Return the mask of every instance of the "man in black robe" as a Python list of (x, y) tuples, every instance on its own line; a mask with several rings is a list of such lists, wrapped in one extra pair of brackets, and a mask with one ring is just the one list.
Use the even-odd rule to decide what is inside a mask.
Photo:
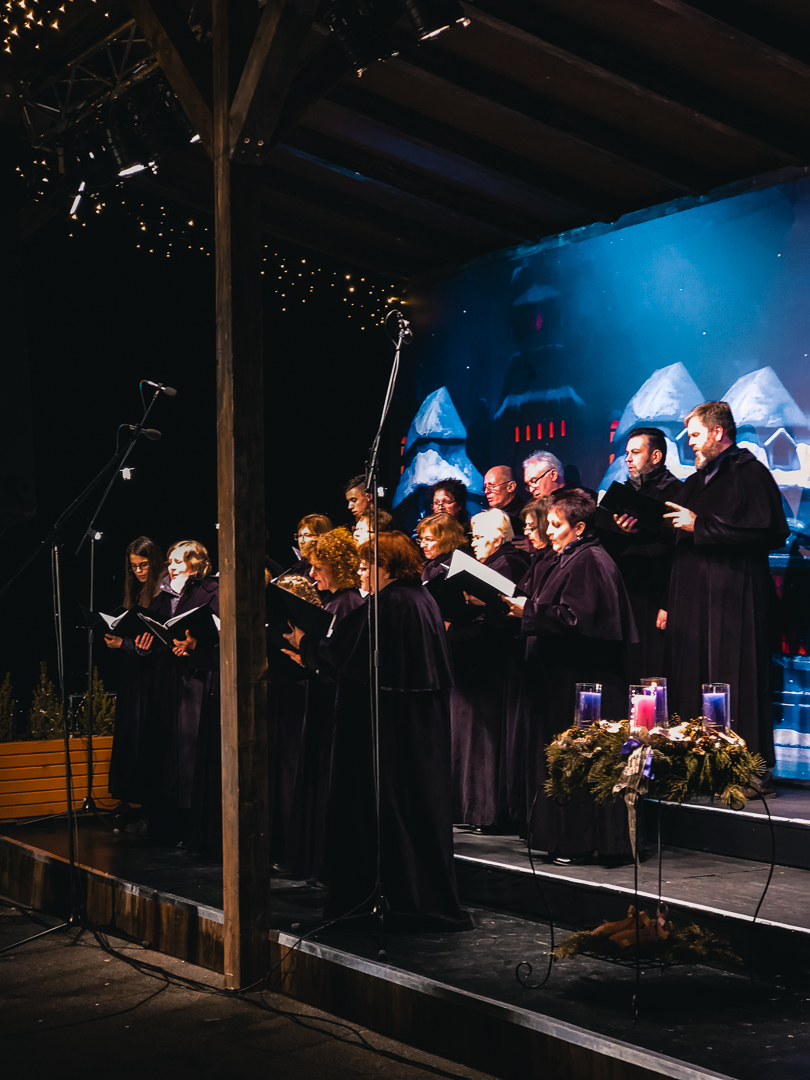
[(489, 508), (494, 509), (500, 509), (510, 520), (515, 537), (519, 539), (523, 538), (523, 523), (520, 512), (525, 504), (517, 492), (517, 484), (513, 477), (511, 468), (500, 464), (489, 469), (484, 477), (484, 490)]
[[(600, 537), (606, 549), (615, 559), (629, 596), (639, 637), (637, 645), (626, 641), (627, 674), (630, 684), (638, 684), (641, 678), (664, 674), (664, 617), (675, 533), (667, 524), (656, 532), (638, 523), (636, 519), (627, 515), (613, 516), (613, 524), (618, 528), (600, 528)], [(682, 484), (666, 467), (666, 440), (661, 429), (644, 427), (633, 430), (626, 441), (625, 455), (629, 476), (625, 485), (658, 501), (677, 500)]]
[(694, 409), (685, 419), (689, 442), (696, 455), (697, 472), (685, 481), (677, 502), (668, 502), (674, 511), (667, 515), (677, 532), (670, 583), (666, 623), (666, 668), (670, 708), (685, 720), (702, 714), (701, 683), (724, 682), (731, 686), (731, 715), (736, 721), (736, 730), (752, 751), (759, 751), (770, 765), (775, 762), (769, 684), (772, 616), (775, 592), (769, 569), (768, 552), (782, 546), (789, 534), (779, 490), (769, 471), (748, 451), (736, 446), (736, 426), (727, 402), (707, 402)]

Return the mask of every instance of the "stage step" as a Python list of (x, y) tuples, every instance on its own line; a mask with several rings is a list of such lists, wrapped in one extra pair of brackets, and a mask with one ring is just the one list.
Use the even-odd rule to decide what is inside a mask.
[(649, 799), (645, 800), (645, 821), (647, 841), (655, 842), (657, 835), (657, 821), (660, 806), (662, 843), (667, 846), (684, 848), (770, 863), (774, 841), (778, 865), (810, 870), (810, 788), (789, 788), (780, 784), (777, 798), (767, 800), (767, 811), (760, 800), (751, 801), (742, 812), (726, 809), (715, 803), (670, 803)]
[[(695, 922), (727, 938), (739, 956), (746, 959), (753, 944), (757, 967), (769, 974), (810, 975), (810, 909), (805, 901), (810, 887), (809, 871), (777, 865), (752, 937), (752, 919), (769, 875), (770, 863), (666, 846), (662, 849), (660, 895), (674, 921), (682, 925)], [(512, 838), (485, 836), (457, 829), (455, 840), (456, 866), (462, 902), (544, 920), (548, 909), (554, 922), (567, 929), (580, 929), (623, 917), (634, 900), (634, 872), (632, 864), (609, 868), (596, 865), (560, 867), (544, 861), (541, 855), (535, 855), (533, 872), (524, 843)], [(659, 865), (657, 857), (643, 861), (638, 870), (639, 904), (653, 914), (659, 897)]]

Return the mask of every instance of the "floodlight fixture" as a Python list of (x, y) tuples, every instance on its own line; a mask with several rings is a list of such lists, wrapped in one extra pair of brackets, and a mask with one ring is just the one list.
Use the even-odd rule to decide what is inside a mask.
[(359, 76), (370, 64), (397, 54), (394, 44), (386, 32), (385, 20), (381, 18), (379, 4), (374, 5), (368, 0), (339, 0), (325, 12), (324, 19), (330, 30), (330, 36), (347, 61)]
[(403, 0), (403, 5), (406, 15), (422, 41), (434, 38), (455, 24), (469, 25), (470, 21), (465, 15), (459, 0)]

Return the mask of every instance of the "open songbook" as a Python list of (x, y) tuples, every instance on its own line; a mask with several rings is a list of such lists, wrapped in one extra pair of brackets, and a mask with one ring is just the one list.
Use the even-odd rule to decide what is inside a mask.
[(268, 635), (278, 647), (292, 648), (287, 640), (278, 641), (278, 635), (289, 632), (289, 623), (308, 634), (326, 637), (332, 625), (333, 615), (317, 604), (313, 603), (282, 587), (271, 583), (266, 591), (267, 605), (266, 612)]
[(502, 605), (501, 594), (511, 597), (517, 595), (523, 595), (514, 583), (508, 578), (468, 555), (457, 548), (453, 553), (446, 579), (448, 583), (457, 582), (461, 589), (488, 604)]
[(153, 613), (139, 613), (144, 628), (171, 647), (175, 640), (185, 640), (186, 629), (199, 644), (208, 647), (219, 643), (220, 620), (208, 605), (202, 605), (162, 622), (154, 617)]
[(86, 606), (79, 604), (87, 627), (99, 627), (103, 633), (123, 638), (135, 638), (146, 631), (141, 615), (152, 615), (147, 609), (137, 606), (130, 609), (118, 609), (112, 614), (90, 611)]

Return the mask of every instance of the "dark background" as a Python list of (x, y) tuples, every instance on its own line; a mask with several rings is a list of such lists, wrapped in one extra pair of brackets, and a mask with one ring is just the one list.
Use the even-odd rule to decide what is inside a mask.
[[(211, 219), (122, 190), (106, 201), (82, 206), (78, 222), (57, 216), (23, 244), (19, 268), (22, 304), (12, 317), (24, 321), (31, 399), (33, 455), (37, 508), (34, 518), (0, 529), (0, 586), (6, 583), (63, 511), (114, 453), (118, 424), (139, 422), (142, 412), (138, 382), (148, 378), (177, 388), (176, 398), (159, 397), (147, 423), (163, 432), (161, 442), (140, 441), (128, 462), (135, 468), (130, 482), (118, 477), (96, 525), (104, 537), (96, 544), (96, 606), (109, 611), (122, 602), (125, 545), (142, 533), (164, 547), (180, 539), (196, 538), (210, 549), (216, 570), (216, 393), (213, 232)], [(342, 486), (349, 477), (362, 471), (379, 416), (393, 350), (380, 325), (370, 321), (377, 307), (369, 292), (391, 292), (391, 281), (268, 241), (264, 322), (268, 553), (285, 566), (292, 561), (290, 546), (297, 522), (307, 512), (327, 513), (337, 525), (349, 522)], [(42, 660), (56, 677), (50, 558), (45, 549), (0, 603), (0, 682), (8, 670), (23, 715)], [(99, 495), (94, 495), (69, 523), (61, 550), (67, 648), (67, 692), (81, 692), (85, 683), (86, 640), (77, 605), (88, 600), (89, 548), (74, 554)], [(3, 405), (6, 428), (24, 442), (28, 434), (23, 393), (6, 378)], [(116, 655), (97, 644), (96, 661), (108, 690), (116, 689)], [(3, 351), (16, 371), (26, 362), (25, 347)], [(358, 284), (348, 303), (346, 272)], [(298, 279), (289, 269), (298, 265), (310, 277)], [(279, 264), (286, 266), (286, 285), (279, 285)], [(189, 239), (189, 220), (200, 235)], [(174, 236), (170, 258), (163, 247)]]

